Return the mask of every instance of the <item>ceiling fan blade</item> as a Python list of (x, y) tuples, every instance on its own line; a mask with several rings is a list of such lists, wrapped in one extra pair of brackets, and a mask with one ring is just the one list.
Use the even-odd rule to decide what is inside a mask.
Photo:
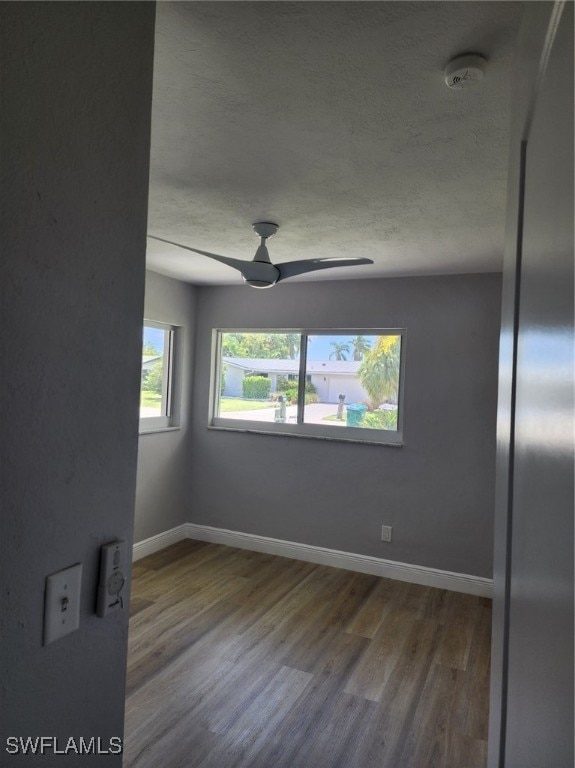
[(374, 264), (373, 260), (366, 258), (359, 258), (336, 257), (332, 258), (328, 258), (305, 260), (287, 262), (275, 264), (280, 274), (278, 281), (286, 279), (302, 274), (322, 269), (360, 265), (367, 264)]
[(149, 238), (175, 246), (213, 259), (238, 270), (243, 273), (246, 265), (250, 263), (242, 260), (236, 259), (215, 254), (201, 250), (175, 242), (156, 236), (148, 235)]

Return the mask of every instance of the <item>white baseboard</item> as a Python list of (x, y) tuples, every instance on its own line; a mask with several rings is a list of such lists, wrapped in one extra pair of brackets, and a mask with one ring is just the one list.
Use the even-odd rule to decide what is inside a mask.
[(134, 545), (134, 561), (183, 539), (188, 538), (271, 554), (412, 583), (491, 598), (493, 591), (493, 583), (491, 579), (405, 563), (364, 555), (335, 550), (326, 548), (208, 526), (187, 523)]
[(136, 561), (146, 556), (154, 553), (171, 545), (189, 537), (187, 530), (187, 524), (181, 524), (181, 525), (136, 543), (133, 546), (133, 553), (132, 560)]

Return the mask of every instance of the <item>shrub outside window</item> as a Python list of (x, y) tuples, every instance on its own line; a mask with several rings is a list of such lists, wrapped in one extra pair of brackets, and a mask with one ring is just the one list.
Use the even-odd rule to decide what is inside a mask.
[(389, 444), (402, 444), (402, 398), (404, 343), (405, 332), (400, 329), (347, 329), (341, 330), (219, 330), (214, 332), (215, 352), (210, 426), (232, 429)]
[(171, 426), (172, 412), (173, 366), (174, 327), (146, 320), (143, 330), (142, 361), (140, 405), (140, 431), (150, 431)]

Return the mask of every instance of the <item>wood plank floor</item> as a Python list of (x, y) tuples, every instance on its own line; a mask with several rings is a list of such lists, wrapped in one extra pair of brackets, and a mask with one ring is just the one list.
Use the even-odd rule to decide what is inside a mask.
[(486, 762), (491, 605), (486, 599), (223, 546), (187, 540), (141, 560), (134, 565), (129, 646), (124, 768), (484, 768)]

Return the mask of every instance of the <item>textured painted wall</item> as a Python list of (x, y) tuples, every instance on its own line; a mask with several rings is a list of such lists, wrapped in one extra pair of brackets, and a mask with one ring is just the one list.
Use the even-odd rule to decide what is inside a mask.
[[(4, 740), (7, 735), (109, 738), (122, 735), (128, 611), (102, 619), (95, 617), (99, 545), (116, 538), (132, 539), (136, 467), (142, 312), (144, 291), (146, 215), (154, 21), (154, 3), (2, 3), (2, 157), (4, 202), (1, 316), (2, 531), (0, 536), (2, 669), (0, 750), (2, 765), (60, 765), (64, 757), (7, 755)], [(80, 561), (84, 565), (79, 630), (47, 647), (41, 646), (45, 576)], [(102, 756), (91, 761), (120, 766), (121, 757)]]
[(186, 519), (190, 501), (187, 482), (191, 451), (189, 430), (195, 305), (195, 288), (191, 285), (147, 271), (144, 318), (177, 326), (175, 356), (175, 387), (174, 398), (175, 416), (179, 428), (175, 431), (141, 434), (139, 440), (134, 541), (139, 541), (183, 523)]
[[(487, 577), (492, 574), (494, 475), (498, 335), (500, 311), (500, 275), (478, 275), (280, 285), (267, 292), (227, 287), (199, 289), (194, 392), (193, 451), (189, 467), (192, 522)], [(221, 327), (403, 327), (407, 328), (404, 429), (405, 446), (398, 448), (215, 431), (207, 429), (212, 328)], [(382, 522), (394, 526), (393, 544), (379, 541)]]

